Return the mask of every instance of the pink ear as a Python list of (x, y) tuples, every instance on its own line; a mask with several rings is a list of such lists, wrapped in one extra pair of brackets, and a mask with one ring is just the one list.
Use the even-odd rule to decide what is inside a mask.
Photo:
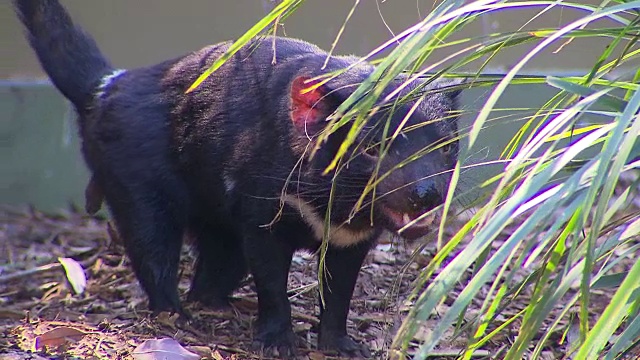
[(291, 86), (291, 110), (290, 114), (293, 125), (301, 134), (305, 134), (311, 136), (322, 130), (326, 118), (331, 111), (326, 89), (322, 85), (311, 90), (307, 89), (317, 84), (317, 81), (308, 81), (310, 77), (300, 76), (294, 79)]

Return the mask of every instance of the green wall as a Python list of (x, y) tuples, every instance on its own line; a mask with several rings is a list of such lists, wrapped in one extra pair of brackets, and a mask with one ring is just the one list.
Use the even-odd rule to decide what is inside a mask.
[(33, 204), (39, 208), (50, 210), (67, 205), (72, 200), (81, 204), (82, 196), (88, 172), (81, 157), (74, 111), (56, 90), (49, 85), (22, 85), (8, 86), (0, 86), (0, 116), (3, 120), (0, 124), (0, 135), (3, 149), (0, 153), (0, 160), (2, 172), (0, 179), (0, 203), (11, 204)]

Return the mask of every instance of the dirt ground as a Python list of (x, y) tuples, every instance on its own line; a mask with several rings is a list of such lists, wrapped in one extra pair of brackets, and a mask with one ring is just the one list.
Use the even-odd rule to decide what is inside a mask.
[[(236, 293), (233, 308), (227, 311), (212, 311), (197, 304), (186, 304), (194, 320), (186, 325), (168, 313), (152, 318), (146, 308), (146, 299), (130, 268), (116, 234), (110, 227), (106, 219), (87, 216), (74, 209), (47, 215), (31, 208), (0, 207), (0, 359), (82, 358), (107, 359), (147, 359), (144, 348), (136, 348), (146, 340), (170, 338), (177, 340), (181, 346), (170, 341), (145, 343), (152, 349), (163, 349), (172, 356), (154, 358), (185, 359), (204, 357), (211, 359), (253, 359), (261, 356), (250, 351), (252, 327), (257, 308), (255, 291), (250, 280)], [(433, 245), (429, 245), (417, 255), (411, 255), (419, 244), (412, 244), (383, 241), (369, 256), (362, 270), (353, 298), (348, 326), (351, 335), (370, 346), (375, 358), (386, 358), (389, 345), (411, 304), (408, 299), (415, 278), (431, 256)], [(299, 353), (313, 360), (332, 358), (315, 350), (318, 305), (316, 291), (315, 262), (311, 255), (300, 253), (295, 256), (289, 281), (295, 331), (305, 342)], [(73, 258), (84, 270), (87, 285), (81, 294), (75, 294), (58, 258)], [(503, 339), (498, 338), (477, 351), (475, 359), (494, 358), (514, 338), (505, 330)], [(183, 298), (187, 291), (194, 257), (185, 249), (182, 259), (180, 291)], [(459, 336), (441, 346), (438, 351), (443, 359), (454, 358), (464, 346), (464, 336)], [(560, 359), (566, 349), (560, 333), (543, 355), (546, 359)], [(611, 291), (593, 294), (593, 313), (598, 314), (607, 304)], [(504, 310), (504, 317), (513, 314), (526, 305), (523, 299)], [(481, 299), (473, 303), (468, 313), (473, 314), (481, 305)], [(449, 298), (454, 300), (458, 292), (453, 292)], [(438, 321), (435, 313), (432, 321)]]

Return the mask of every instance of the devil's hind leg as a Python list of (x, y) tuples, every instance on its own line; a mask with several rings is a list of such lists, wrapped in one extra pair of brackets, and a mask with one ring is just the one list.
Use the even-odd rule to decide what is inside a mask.
[(221, 308), (228, 305), (229, 297), (247, 274), (248, 270), (242, 248), (242, 238), (231, 228), (221, 224), (201, 223), (193, 227), (192, 231), (195, 235), (198, 254), (195, 273), (188, 298), (191, 301), (198, 301), (208, 306), (216, 308)]
[(172, 311), (184, 313), (181, 307), (177, 289), (178, 279), (178, 268), (183, 235), (186, 227), (187, 211), (186, 197), (183, 184), (175, 177), (167, 173), (161, 178), (144, 171), (122, 172), (99, 175), (105, 194), (106, 201), (114, 218), (120, 236), (124, 243), (126, 252), (139, 281), (149, 298), (149, 307), (153, 312)]

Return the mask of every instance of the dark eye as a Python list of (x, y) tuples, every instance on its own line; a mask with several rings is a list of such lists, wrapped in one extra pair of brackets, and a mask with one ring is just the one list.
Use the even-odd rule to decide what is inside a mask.
[(372, 158), (378, 158), (380, 154), (379, 155), (380, 149), (379, 151), (380, 145), (378, 144), (372, 144), (370, 145), (364, 149), (364, 154)]

